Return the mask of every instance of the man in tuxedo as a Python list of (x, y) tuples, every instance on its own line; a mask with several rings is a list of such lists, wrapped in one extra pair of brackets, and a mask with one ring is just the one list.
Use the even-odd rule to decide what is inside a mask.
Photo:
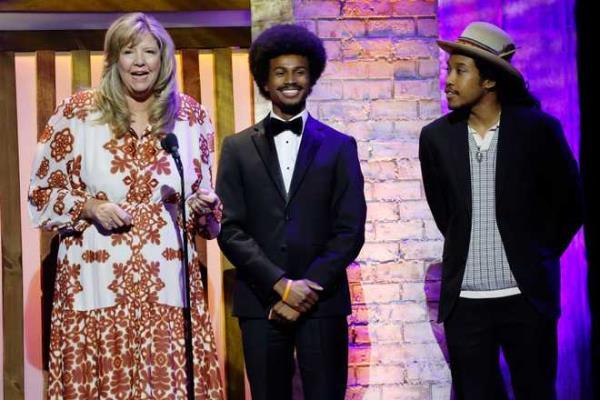
[(293, 25), (278, 25), (264, 31), (250, 48), (250, 68), (260, 93), (272, 102), (272, 112), (256, 125), (223, 140), (216, 186), (216, 190), (224, 205), (221, 232), (218, 239), (222, 251), (236, 268), (233, 311), (238, 318), (242, 333), (245, 361), (253, 399), (291, 400), (295, 352), (300, 370), (305, 399), (344, 400), (347, 378), (347, 362), (348, 330), (346, 317), (351, 311), (346, 268), (357, 256), (363, 244), (366, 209), (361, 172), (355, 140), (314, 119), (305, 109), (306, 99), (325, 68), (326, 54), (321, 40), (304, 28)]
[(426, 197), (436, 223), (444, 238), (442, 285), (438, 319), (444, 323), (454, 387), (458, 399), (489, 399), (504, 398), (505, 392), (499, 372), (499, 350), (502, 349), (511, 373), (512, 385), (517, 399), (554, 399), (557, 356), (557, 320), (560, 312), (559, 259), (580, 227), (582, 219), (582, 195), (577, 166), (557, 120), (539, 109), (539, 103), (529, 92), (521, 74), (510, 62), (516, 48), (509, 35), (495, 25), (475, 21), (467, 27), (456, 42), (439, 40), (437, 45), (450, 54), (445, 92), (451, 112), (428, 125), (421, 132), (419, 152)]

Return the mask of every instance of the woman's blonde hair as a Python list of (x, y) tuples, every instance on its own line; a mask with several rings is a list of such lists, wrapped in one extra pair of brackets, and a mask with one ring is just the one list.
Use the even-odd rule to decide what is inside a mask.
[(123, 86), (118, 69), (118, 63), (121, 50), (126, 46), (138, 44), (143, 34), (149, 33), (156, 39), (160, 52), (161, 65), (159, 73), (153, 89), (155, 100), (151, 106), (149, 116), (149, 122), (152, 126), (152, 133), (166, 133), (172, 131), (179, 106), (176, 82), (175, 49), (171, 37), (162, 25), (155, 19), (142, 13), (131, 13), (122, 16), (115, 20), (106, 33), (104, 47), (104, 54), (105, 58), (101, 81), (95, 97), (95, 108), (102, 114), (97, 122), (109, 124), (115, 137), (120, 138), (129, 130), (131, 123), (131, 116), (126, 100)]

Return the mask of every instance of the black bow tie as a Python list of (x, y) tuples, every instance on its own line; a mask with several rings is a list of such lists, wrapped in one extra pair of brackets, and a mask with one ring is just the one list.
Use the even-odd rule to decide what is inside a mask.
[(270, 131), (273, 136), (275, 136), (284, 131), (288, 130), (293, 132), (294, 134), (299, 135), (302, 133), (303, 122), (301, 116), (290, 121), (284, 121), (274, 118), (270, 118)]

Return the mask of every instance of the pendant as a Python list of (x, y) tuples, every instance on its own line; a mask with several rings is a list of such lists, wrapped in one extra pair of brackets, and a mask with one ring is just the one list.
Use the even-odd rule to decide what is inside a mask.
[(480, 164), (482, 161), (483, 157), (483, 153), (478, 149), (476, 153), (476, 159)]

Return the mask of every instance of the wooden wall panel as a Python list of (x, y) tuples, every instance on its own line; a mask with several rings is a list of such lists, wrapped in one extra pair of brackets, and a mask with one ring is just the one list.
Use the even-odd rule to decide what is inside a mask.
[(23, 317), (24, 383), (25, 399), (37, 400), (42, 398), (44, 383), (42, 341), (42, 316), (40, 278), (41, 273), (40, 264), (40, 230), (34, 228), (29, 217), (27, 196), (38, 135), (37, 88), (37, 58), (35, 53), (16, 53), (15, 58), (15, 76), (18, 132), (18, 151), (20, 186), (20, 208), (22, 256)]
[[(38, 140), (49, 118), (53, 112), (56, 106), (56, 85), (55, 52), (50, 50), (43, 50), (36, 52), (36, 71), (37, 75), (36, 79), (37, 97), (37, 136)], [(46, 232), (41, 232), (41, 262), (49, 255), (51, 239), (54, 235)]]
[(21, 240), (19, 164), (18, 157), (18, 136), (16, 98), (14, 53), (10, 52), (0, 52), (0, 115), (3, 126), (2, 133), (2, 146), (0, 146), (0, 197), (2, 256), (2, 280), (4, 347), (4, 397), (11, 400), (24, 399), (24, 380), (23, 327), (23, 304), (22, 249)]
[(211, 51), (201, 50), (199, 53), (199, 62), (201, 79), (200, 81), (202, 104), (208, 109), (208, 113), (213, 123), (216, 122), (216, 116), (215, 93), (214, 83), (215, 79), (214, 74), (214, 53)]
[(250, 73), (249, 66), (249, 51), (246, 49), (236, 49), (232, 55), (232, 67), (233, 71), (232, 78), (232, 82), (234, 93), (235, 125), (235, 131), (238, 132), (254, 124), (254, 92), (253, 79)]
[(55, 74), (56, 105), (60, 104), (63, 100), (71, 95), (72, 91), (71, 83), (72, 69), (71, 52), (55, 52), (55, 60), (56, 76)]
[(233, 94), (233, 83), (232, 76), (233, 72), (232, 61), (232, 50), (229, 48), (214, 49), (215, 61), (214, 67), (215, 73), (216, 112), (217, 119), (216, 124), (217, 146), (219, 150), (223, 139), (228, 135), (235, 133), (234, 103)]
[[(221, 263), (221, 253), (216, 240), (207, 241), (207, 277), (208, 306), (215, 335), (215, 339), (223, 381), (225, 382), (226, 360), (226, 344), (224, 315), (223, 277)], [(207, 111), (212, 123), (216, 122), (215, 107), (214, 72), (214, 55), (212, 51), (204, 50), (199, 50), (198, 54), (200, 77), (200, 95), (202, 100), (202, 104)], [(218, 166), (218, 151), (213, 161), (212, 178), (213, 186), (214, 184)]]
[(51, 50), (36, 51), (37, 93), (37, 117), (38, 139), (48, 119), (56, 106), (56, 101), (55, 78), (56, 74), (55, 67), (55, 52)]
[[(45, 231), (40, 230), (40, 278), (42, 297), (42, 359), (43, 369), (47, 370), (49, 355), (50, 321), (53, 294), (56, 271), (56, 262), (58, 247), (58, 235)], [(36, 51), (37, 93), (37, 139), (39, 140), (42, 132), (56, 106), (56, 65), (55, 52), (50, 50)]]
[(200, 80), (199, 65), (199, 58), (198, 49), (182, 49), (181, 53), (183, 76), (183, 92), (191, 96), (201, 104)]
[[(232, 315), (232, 297), (235, 278), (235, 269), (223, 255), (222, 259), (224, 299), (225, 303), (224, 317), (227, 353), (226, 366), (227, 395), (230, 400), (245, 399), (244, 370), (244, 364), (241, 344), (241, 334), (237, 320)], [(222, 141), (228, 135), (235, 133), (235, 126), (233, 90), (233, 83), (232, 50), (228, 48), (214, 49), (215, 59), (214, 67), (215, 71), (216, 123), (217, 150), (220, 151)]]
[(90, 57), (91, 69), (91, 84), (90, 82), (91, 87), (95, 87), (99, 86), (102, 76), (103, 69), (104, 65), (104, 53), (102, 52), (96, 51), (91, 53)]
[(71, 52), (72, 56), (72, 89), (73, 93), (85, 88), (89, 88), (91, 85), (91, 69), (90, 50), (75, 50)]
[[(70, 51), (74, 49), (83, 49), (93, 51), (103, 50), (105, 30), (47, 30), (45, 31), (0, 31), (0, 51), (9, 51), (22, 52), (35, 51), (43, 49), (51, 49), (57, 51)], [(194, 28), (167, 28), (177, 48), (187, 48), (208, 49), (222, 47), (249, 47), (251, 39), (250, 27), (198, 27)]]
[[(182, 85), (184, 93), (192, 97), (199, 102), (201, 101), (200, 97), (200, 77), (199, 68), (198, 49), (182, 49), (181, 52)], [(196, 246), (202, 267), (201, 267), (203, 287), (205, 288), (205, 300), (208, 301), (207, 266), (207, 241), (197, 235), (195, 239)]]

